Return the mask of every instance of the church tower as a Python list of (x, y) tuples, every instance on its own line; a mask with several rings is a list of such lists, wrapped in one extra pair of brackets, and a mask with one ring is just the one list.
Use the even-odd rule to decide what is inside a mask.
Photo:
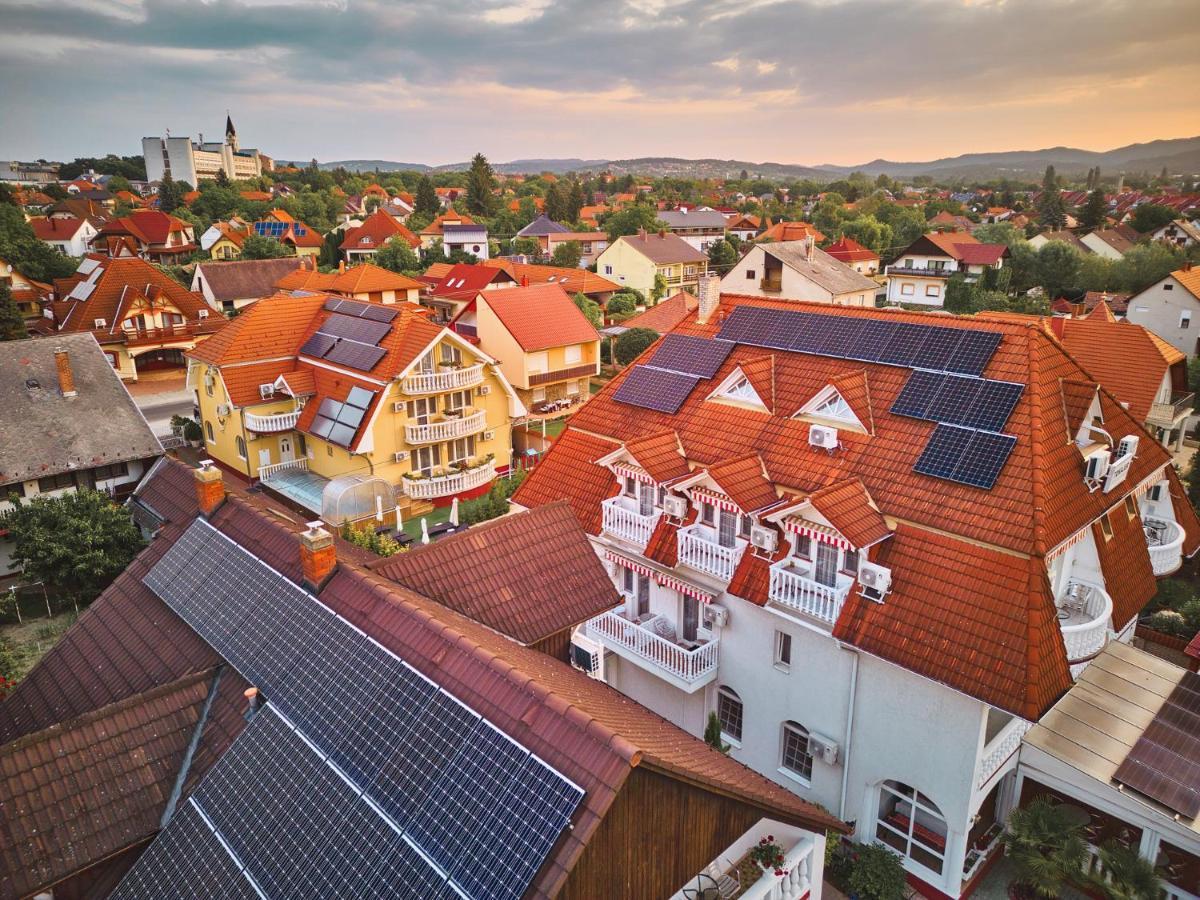
[(225, 134), (225, 140), (226, 144), (230, 145), (236, 153), (239, 147), (236, 132), (230, 116), (227, 110), (227, 118)]

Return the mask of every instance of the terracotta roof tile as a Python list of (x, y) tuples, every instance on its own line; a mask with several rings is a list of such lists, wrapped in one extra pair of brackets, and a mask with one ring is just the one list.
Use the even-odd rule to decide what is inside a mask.
[(778, 500), (778, 496), (768, 476), (761, 456), (755, 452), (711, 465), (707, 469), (707, 473), (734, 502), (746, 513), (772, 505)]
[(619, 290), (621, 286), (611, 280), (585, 269), (518, 263), (505, 259), (488, 259), (480, 262), (482, 266), (502, 269), (507, 272), (520, 284), (534, 286), (541, 284), (556, 283), (569, 293), (600, 294), (615, 292)]
[(1082, 425), (1099, 388), (1097, 382), (1066, 379), (1060, 381), (1063, 401), (1063, 410), (1067, 431), (1070, 435), (1074, 435)]
[(814, 492), (808, 499), (817, 510), (856, 548), (868, 547), (889, 536), (891, 532), (882, 515), (874, 505), (868, 492), (859, 479), (849, 479)]
[(662, 335), (672, 330), (687, 318), (689, 314), (698, 308), (699, 299), (686, 292), (681, 291), (620, 323), (624, 328), (648, 328)]
[(1122, 506), (1109, 511), (1106, 517), (1112, 531), (1112, 538), (1106, 539), (1100, 522), (1094, 523), (1091, 529), (1106, 587), (1113, 600), (1112, 624), (1118, 633), (1136, 616), (1158, 590), (1150, 559), (1141, 518), (1136, 512), (1131, 518)]
[(1183, 287), (1196, 297), (1200, 299), (1200, 266), (1190, 265), (1188, 268), (1176, 270), (1171, 274)]
[(516, 288), (487, 292), (477, 301), (488, 306), (524, 351), (531, 352), (556, 347), (595, 342), (599, 340), (599, 334), (560, 285), (555, 284)]
[(839, 261), (844, 263), (873, 261), (879, 261), (879, 255), (849, 237), (844, 237), (824, 248), (825, 252)]
[(811, 236), (818, 243), (826, 240), (825, 235), (815, 228), (812, 224), (804, 222), (792, 222), (780, 221), (769, 226), (753, 240), (757, 243), (762, 242), (782, 242), (801, 241)]
[(363, 221), (362, 225), (347, 230), (340, 245), (341, 250), (376, 250), (395, 237), (399, 237), (415, 249), (420, 246), (420, 240), (405, 226), (385, 211), (377, 209)]
[(294, 296), (283, 292), (255, 302), (233, 319), (217, 334), (200, 344), (188, 354), (193, 359), (221, 366), (294, 356), (314, 318), (321, 309), (326, 298), (320, 295)]
[(414, 279), (388, 270), (370, 263), (364, 263), (347, 268), (344, 272), (336, 273), (326, 289), (346, 295), (394, 290), (401, 291), (421, 288), (423, 284)]
[(640, 467), (646, 470), (657, 483), (664, 483), (688, 474), (690, 470), (676, 435), (674, 431), (663, 431), (626, 443), (626, 449)]
[(553, 453), (546, 456), (538, 465), (537, 470), (543, 471), (543, 477), (526, 479), (513, 496), (514, 502), (526, 507), (534, 507), (567, 498), (585, 531), (592, 534), (600, 533), (601, 519), (600, 502), (617, 492), (617, 482), (614, 475), (606, 468), (595, 465), (594, 461), (615, 449), (617, 444), (568, 427), (553, 443)]

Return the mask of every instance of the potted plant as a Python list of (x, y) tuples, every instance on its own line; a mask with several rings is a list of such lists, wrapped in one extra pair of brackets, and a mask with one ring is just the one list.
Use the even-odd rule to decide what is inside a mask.
[(1108, 900), (1141, 900), (1160, 896), (1160, 879), (1153, 864), (1139, 854), (1137, 850), (1115, 841), (1108, 841), (1099, 849), (1100, 869), (1105, 875), (1093, 878), (1093, 887)]
[(1066, 813), (1062, 806), (1044, 798), (1038, 798), (1023, 808), (1014, 810), (1008, 821), (1008, 827), (1001, 839), (1016, 871), (1016, 877), (1008, 889), (1011, 900), (1031, 900), (1039, 897), (1052, 898), (1059, 897), (1067, 882), (1081, 875), (1087, 856), (1087, 847), (1083, 835), (1083, 825)]
[(182, 437), (194, 448), (199, 447), (203, 436), (203, 433), (200, 425), (196, 420), (188, 419), (182, 427)]
[(847, 880), (852, 900), (901, 900), (904, 895), (907, 876), (900, 857), (894, 852), (881, 843), (859, 845), (856, 849)]
[(766, 872), (772, 872), (777, 876), (785, 875), (787, 871), (783, 869), (784, 853), (782, 846), (775, 842), (773, 835), (769, 835), (759, 840), (758, 844), (752, 848), (749, 855), (752, 860)]

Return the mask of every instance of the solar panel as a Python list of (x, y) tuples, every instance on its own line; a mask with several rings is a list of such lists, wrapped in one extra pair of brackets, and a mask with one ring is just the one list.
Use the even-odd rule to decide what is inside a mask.
[(342, 339), (323, 357), (328, 361), (362, 371), (370, 371), (383, 357), (386, 353), (385, 349)]
[(1017, 441), (1014, 436), (982, 431), (943, 423), (936, 427), (914, 467), (915, 472), (985, 489), (991, 489)]
[(904, 322), (898, 323), (894, 333), (880, 353), (878, 362), (895, 365), (908, 365), (910, 360), (916, 355), (925, 339), (924, 327)]
[(388, 309), (376, 304), (374, 304), (361, 311), (361, 317), (372, 321), (385, 322), (389, 322), (393, 321), (398, 313), (394, 310)]
[(934, 421), (976, 427), (969, 419), (968, 412), (984, 387), (982, 379), (943, 374), (938, 390), (926, 410), (924, 417)]
[(310, 337), (302, 346), (300, 350), (300, 354), (322, 359), (337, 342), (337, 339), (330, 335), (317, 332)]
[(341, 423), (335, 422), (330, 429), (327, 440), (340, 446), (349, 447), (353, 442), (356, 431), (354, 427)]
[(940, 423), (934, 430), (914, 467), (915, 472), (951, 480), (960, 460), (973, 433), (973, 430)]
[(351, 389), (345, 401), (347, 405), (364, 410), (368, 408), (376, 393), (367, 390), (358, 386), (351, 387)]
[(338, 337), (352, 340), (371, 345), (377, 345), (382, 338), (390, 331), (391, 326), (387, 323), (335, 313), (327, 318), (325, 322), (320, 326), (320, 332)]
[(712, 378), (720, 368), (733, 348), (733, 344), (727, 341), (680, 334), (667, 334), (648, 364), (658, 368), (696, 375), (704, 379)]
[(1024, 385), (919, 369), (913, 372), (890, 409), (892, 413), (975, 429), (997, 432), (1002, 430), (1022, 393)]
[(947, 370), (963, 374), (982, 375), (1000, 343), (1001, 337), (1000, 332), (991, 332), (970, 330), (964, 335), (945, 365)]
[(342, 314), (351, 317), (363, 318), (379, 322), (391, 322), (398, 314), (398, 310), (388, 308), (380, 304), (336, 298), (331, 298), (322, 306), (326, 310)]
[(308, 430), (315, 436), (322, 439), (327, 439), (335, 423), (332, 419), (318, 414), (314, 419)]
[(947, 362), (957, 348), (965, 331), (961, 329), (955, 329), (943, 327), (931, 327), (926, 329), (927, 334), (918, 354), (913, 358), (912, 365), (922, 368), (934, 370), (945, 370)]
[(849, 350), (847, 354), (850, 358), (871, 362), (878, 361), (883, 350), (887, 343), (894, 335), (899, 323), (884, 321), (876, 319), (867, 319), (863, 321), (864, 327), (859, 337), (857, 345)]
[(344, 403), (338, 413), (335, 420), (338, 424), (343, 424), (355, 429), (361, 422), (365, 414), (365, 409), (360, 408)]
[(1115, 780), (1159, 803), (1188, 820), (1195, 819), (1200, 812), (1200, 674), (1185, 672), (1149, 725), (1135, 743), (1114, 774)]
[(966, 412), (963, 423), (979, 429), (998, 432), (1003, 429), (1023, 392), (1025, 386), (1015, 383), (990, 380), (983, 380), (981, 390), (974, 402)]
[(945, 374), (918, 370), (914, 370), (889, 410), (893, 414), (921, 418), (926, 418), (926, 411), (934, 401), (941, 389), (945, 378)]
[(679, 409), (698, 382), (699, 377), (665, 370), (652, 368), (645, 365), (637, 365), (628, 373), (614, 395), (614, 400), (635, 406), (673, 414)]

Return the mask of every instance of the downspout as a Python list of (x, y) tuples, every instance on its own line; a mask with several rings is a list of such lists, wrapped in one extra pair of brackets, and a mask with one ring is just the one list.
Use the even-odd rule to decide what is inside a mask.
[(245, 425), (245, 406), (239, 409), (239, 417), (241, 428), (243, 444), (246, 449), (246, 472), (248, 481), (253, 481), (251, 470), (250, 448)]
[(843, 644), (841, 648), (852, 654), (853, 660), (849, 693), (847, 707), (845, 737), (845, 756), (843, 760), (843, 769), (838, 817), (842, 821), (846, 821), (846, 804), (848, 785), (850, 754), (856, 699), (857, 677), (859, 662), (859, 652)]

